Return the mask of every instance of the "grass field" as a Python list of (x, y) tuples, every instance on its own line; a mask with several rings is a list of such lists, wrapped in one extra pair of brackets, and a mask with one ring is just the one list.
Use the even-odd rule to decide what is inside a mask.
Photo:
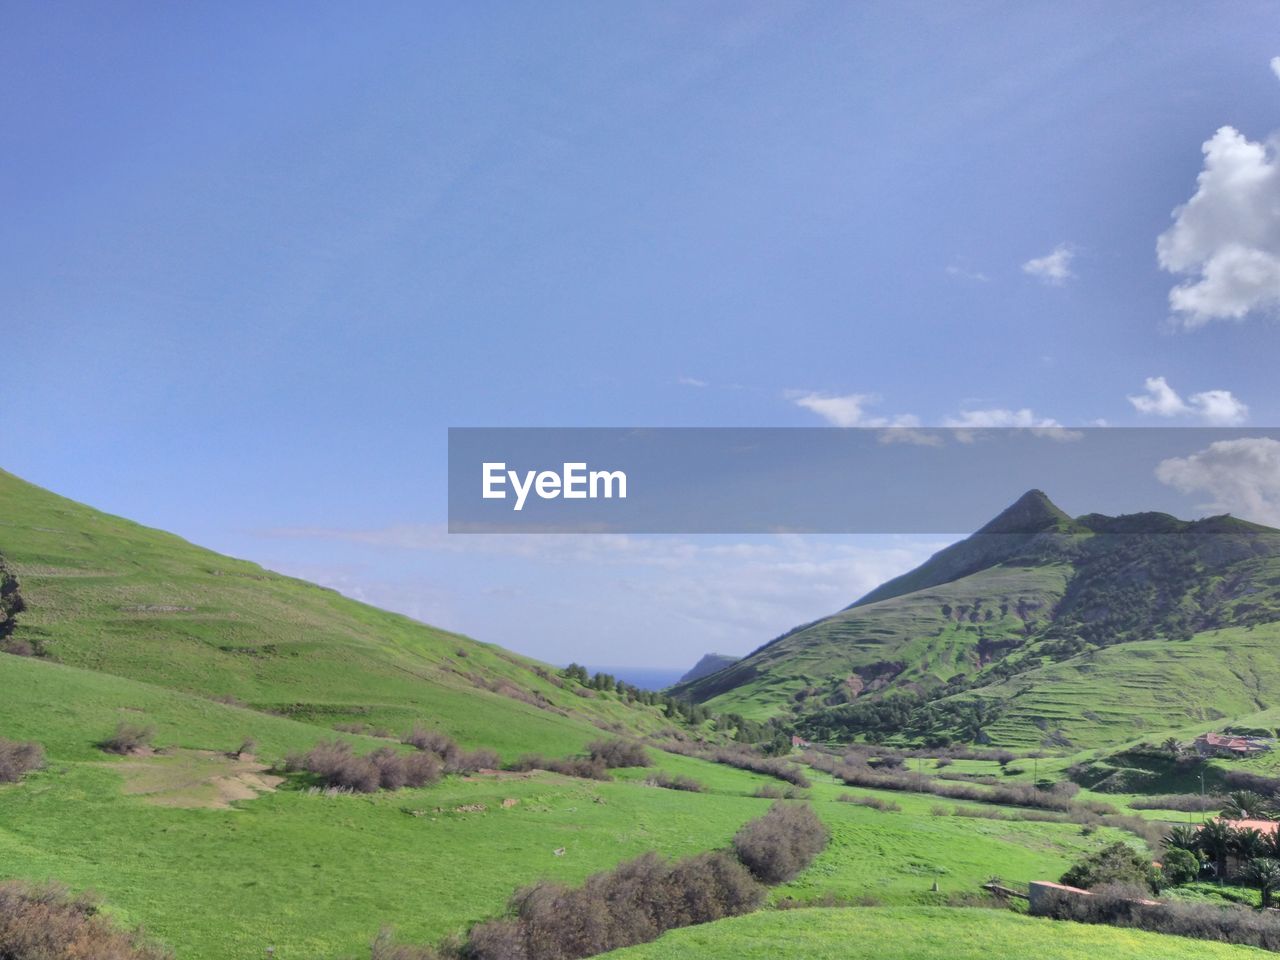
[(1248, 960), (1272, 955), (1264, 950), (1170, 937), (1138, 931), (1031, 918), (1007, 912), (946, 908), (850, 908), (771, 911), (670, 932), (655, 942), (606, 954), (612, 960), (684, 960), (689, 957), (711, 960), (873, 960), (890, 957), (896, 960), (1107, 960)]
[[(335, 797), (308, 788), (306, 778), (275, 776), (282, 757), (337, 736), (364, 753), (394, 741), (333, 728), (354, 721), (400, 734), (417, 721), (447, 731), (466, 748), (491, 747), (508, 760), (528, 751), (562, 757), (609, 733), (666, 737), (675, 725), (659, 708), (579, 687), (534, 661), (370, 607), (81, 506), (0, 474), (0, 554), (19, 579), (26, 604), (13, 637), (49, 652), (49, 659), (0, 654), (0, 737), (41, 742), (49, 763), (20, 783), (0, 785), (0, 877), (55, 881), (101, 893), (109, 913), (175, 948), (179, 960), (262, 956), (269, 946), (278, 960), (359, 957), (383, 924), (408, 942), (430, 943), (500, 913), (519, 886), (546, 879), (571, 884), (651, 849), (673, 857), (726, 846), (741, 824), (764, 813), (772, 801), (752, 796), (772, 778), (651, 748), (655, 767), (618, 770), (607, 783), (538, 772), (452, 776), (428, 788)], [(794, 956), (847, 956), (850, 936), (886, 943), (883, 928), (850, 933), (849, 923), (883, 923), (924, 952), (932, 942), (976, 943), (982, 923), (998, 946), (1043, 926), (994, 911), (941, 909), (951, 897), (972, 895), (993, 874), (1015, 881), (1058, 877), (1074, 859), (1125, 834), (1066, 823), (978, 820), (951, 815), (956, 804), (925, 794), (851, 789), (816, 771), (806, 795), (831, 830), (831, 843), (806, 872), (771, 892), (773, 901), (870, 898), (889, 910), (774, 912), (677, 934), (645, 950), (704, 949), (694, 937), (715, 939), (724, 956), (765, 956), (758, 943), (797, 937)], [(968, 654), (969, 633), (951, 625), (920, 645), (922, 669), (942, 678)], [(115, 758), (96, 746), (122, 721), (154, 727), (156, 752)], [(1077, 757), (1047, 757), (1007, 778), (1060, 777)], [(1079, 947), (1128, 949), (1130, 934), (1091, 928)], [(677, 792), (646, 783), (657, 771), (696, 779), (705, 792)], [(888, 812), (838, 801), (843, 792), (875, 795), (900, 807)], [(1006, 777), (991, 761), (957, 761), (952, 769)], [(246, 739), (256, 741), (253, 757), (233, 756)], [(1243, 953), (1165, 953), (1159, 956), (1226, 957)]]

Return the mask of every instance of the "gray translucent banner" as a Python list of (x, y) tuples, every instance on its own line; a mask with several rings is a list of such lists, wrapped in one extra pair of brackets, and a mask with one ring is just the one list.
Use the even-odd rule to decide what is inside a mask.
[(776, 428), (454, 428), (449, 430), (449, 530), (453, 533), (969, 533), (986, 523), (1030, 489), (1039, 489), (1069, 514), (1161, 511), (1185, 518), (1227, 513), (1274, 526), (1280, 505), (1280, 428), (894, 429)]

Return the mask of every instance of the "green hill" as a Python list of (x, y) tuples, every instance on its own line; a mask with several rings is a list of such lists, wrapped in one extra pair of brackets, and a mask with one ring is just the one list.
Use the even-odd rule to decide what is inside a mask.
[(1043, 960), (1147, 960), (1157, 957), (1173, 960), (1258, 960), (1270, 954), (1262, 949), (1205, 942), (1124, 929), (1059, 922), (990, 911), (937, 908), (867, 908), (794, 910), (752, 915), (670, 932), (656, 942), (607, 954), (612, 960), (680, 960), (692, 956), (708, 960), (771, 960), (777, 956), (798, 960), (874, 960), (891, 955), (896, 960), (984, 960), (988, 958), (1034, 956)]
[(737, 658), (732, 656), (714, 653), (709, 653), (701, 657), (697, 663), (680, 678), (679, 683), (686, 683), (714, 673), (734, 663)]
[(675, 687), (676, 695), (755, 718), (785, 716), (810, 735), (825, 738), (904, 736), (927, 741), (976, 740), (1021, 746), (1085, 747), (1122, 742), (1139, 735), (1280, 705), (1272, 693), (1280, 676), (1280, 532), (1225, 516), (1187, 522), (1156, 512), (1111, 518), (1094, 513), (1071, 520), (1039, 491), (1030, 491), (984, 528), (833, 615), (795, 629), (717, 673)]
[(659, 708), (624, 702), (615, 696), (568, 686), (547, 666), (482, 643), (350, 600), (335, 592), (200, 548), (175, 536), (93, 510), (0, 472), (0, 556), (26, 610), (6, 621), (12, 628), (0, 647), (35, 652), (53, 661), (323, 726), (354, 722), (401, 731), (427, 716), (463, 743), (493, 747), (506, 756), (533, 750), (560, 753), (576, 750), (602, 727), (616, 726), (643, 734), (670, 726)]

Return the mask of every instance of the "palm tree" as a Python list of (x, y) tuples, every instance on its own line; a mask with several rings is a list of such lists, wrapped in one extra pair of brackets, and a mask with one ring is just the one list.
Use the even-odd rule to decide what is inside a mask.
[(1227, 857), (1233, 848), (1233, 835), (1235, 831), (1224, 820), (1210, 820), (1201, 826), (1197, 834), (1196, 845), (1214, 863), (1215, 875), (1220, 881), (1225, 877)]
[(1280, 861), (1269, 857), (1251, 859), (1243, 872), (1245, 882), (1260, 889), (1261, 893), (1261, 907), (1265, 909), (1271, 906), (1272, 896), (1276, 889), (1280, 887)]
[(1242, 863), (1265, 857), (1270, 845), (1266, 838), (1257, 830), (1252, 828), (1233, 829), (1230, 842), (1232, 851)]
[(1163, 749), (1170, 754), (1175, 757), (1179, 756), (1181, 749), (1181, 745), (1177, 738), (1171, 737), (1164, 741), (1162, 745)]
[(1255, 792), (1246, 790), (1234, 792), (1228, 795), (1227, 801), (1222, 810), (1222, 816), (1232, 820), (1263, 819), (1271, 819), (1274, 808), (1270, 800)]
[(1265, 856), (1280, 860), (1280, 831), (1273, 831), (1264, 835), (1267, 846)]
[(1163, 839), (1164, 845), (1168, 848), (1175, 848), (1190, 851), (1197, 849), (1197, 830), (1188, 826), (1175, 826)]

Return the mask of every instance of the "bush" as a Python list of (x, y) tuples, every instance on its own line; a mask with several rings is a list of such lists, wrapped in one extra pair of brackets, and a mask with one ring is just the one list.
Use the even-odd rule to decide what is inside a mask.
[(1200, 861), (1196, 855), (1190, 851), (1174, 847), (1168, 850), (1163, 857), (1162, 870), (1165, 879), (1170, 885), (1178, 886), (1195, 880), (1199, 875), (1201, 867)]
[(764, 891), (741, 865), (723, 852), (713, 852), (670, 863), (651, 853), (589, 878), (583, 886), (573, 889), (545, 882), (519, 891), (512, 899), (510, 918), (483, 922), (472, 929), (464, 953), (473, 960), (572, 960), (655, 939), (666, 930), (749, 912), (761, 903)]
[(804, 869), (825, 846), (829, 838), (829, 831), (808, 805), (775, 803), (765, 815), (744, 825), (733, 838), (733, 847), (739, 859), (757, 879), (770, 884), (781, 883), (794, 877)]
[(40, 768), (44, 765), (44, 751), (40, 744), (33, 742), (18, 742), (0, 738), (0, 783), (20, 781), (27, 773)]
[(111, 753), (125, 755), (139, 751), (150, 746), (154, 737), (155, 731), (153, 727), (121, 722), (117, 727), (113, 735), (98, 744), (102, 750)]
[(749, 747), (742, 745), (714, 748), (701, 744), (691, 744), (673, 740), (662, 744), (663, 749), (671, 752), (694, 757), (773, 777), (806, 789), (812, 786), (801, 769), (794, 764), (777, 757), (766, 757)]
[(287, 769), (300, 769), (315, 774), (329, 787), (356, 792), (372, 793), (379, 789), (394, 790), (404, 787), (421, 787), (437, 782), (441, 774), (441, 761), (432, 753), (402, 754), (389, 747), (379, 748), (367, 756), (356, 755), (349, 744), (341, 741), (332, 741), (319, 744), (302, 757), (291, 757), (287, 762)]
[(1061, 883), (1085, 889), (1106, 885), (1126, 884), (1131, 885), (1150, 886), (1152, 867), (1148, 859), (1123, 842), (1115, 842), (1077, 862), (1061, 878)]
[(784, 787), (766, 784), (759, 787), (751, 796), (757, 798), (777, 800), (781, 799), (807, 799), (808, 794), (791, 785)]
[(618, 739), (595, 741), (588, 745), (588, 752), (591, 757), (602, 761), (607, 768), (646, 767), (652, 765), (649, 756), (643, 745), (637, 742)]
[[(969, 783), (934, 778), (918, 773), (904, 772), (896, 773), (874, 770), (860, 761), (850, 762), (846, 761), (833, 769), (833, 774), (848, 786), (859, 786), (867, 788), (928, 793), (954, 800), (1036, 808), (1065, 812), (1074, 809), (1073, 798), (1079, 791), (1079, 785), (1065, 781), (1057, 783), (1048, 788), (1027, 784), (1000, 784), (984, 789)], [(1092, 811), (1099, 814), (1113, 812), (1113, 808), (1095, 804)]]
[(510, 769), (518, 771), (544, 770), (568, 776), (586, 779), (609, 780), (610, 776), (602, 760), (589, 758), (577, 758), (549, 759), (537, 754), (526, 754), (514, 763), (510, 765)]
[(1217, 811), (1226, 803), (1226, 797), (1214, 794), (1205, 795), (1195, 794), (1167, 794), (1165, 795), (1154, 795), (1136, 798), (1128, 804), (1134, 809), (1151, 810), (1173, 810), (1183, 812), (1200, 812)]
[(450, 755), (459, 751), (456, 743), (446, 734), (437, 730), (430, 730), (420, 725), (415, 725), (411, 731), (402, 738), (402, 742), (421, 751), (430, 752), (435, 754), (443, 759), (447, 759)]
[(89, 960), (169, 960), (171, 954), (159, 947), (147, 944), (140, 933), (121, 931), (100, 914), (96, 903), (88, 895), (72, 896), (63, 888), (54, 886), (34, 887), (18, 882), (0, 882), (0, 956), (6, 960), (63, 960), (67, 958), (85, 958)]
[(837, 797), (838, 801), (853, 804), (869, 807), (884, 812), (900, 812), (902, 808), (899, 804), (870, 795), (857, 795), (845, 793)]
[(678, 775), (672, 776), (664, 772), (660, 772), (646, 781), (657, 787), (682, 791), (699, 793), (706, 792), (706, 786), (694, 779), (684, 775)]
[(486, 748), (481, 748), (471, 751), (455, 750), (444, 757), (444, 773), (451, 774), (470, 775), (482, 770), (491, 770), (498, 769), (502, 763), (497, 752)]
[(1205, 903), (1172, 902), (1155, 905), (1142, 903), (1141, 891), (1118, 889), (1100, 889), (1090, 896), (1075, 895), (1060, 891), (1046, 891), (1039, 903), (1037, 913), (1053, 918), (1088, 923), (1101, 923), (1172, 935), (1280, 950), (1280, 917), (1273, 911), (1256, 911), (1240, 906), (1218, 906)]

